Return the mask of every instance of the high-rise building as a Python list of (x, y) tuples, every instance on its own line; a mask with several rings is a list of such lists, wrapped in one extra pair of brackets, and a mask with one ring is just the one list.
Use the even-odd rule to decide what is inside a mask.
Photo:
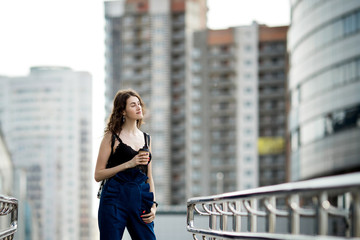
[(186, 100), (190, 95), (191, 51), (194, 31), (206, 28), (206, 15), (207, 9), (205, 0), (128, 0), (105, 2), (106, 36), (106, 80), (105, 106), (107, 115), (111, 113), (113, 97), (119, 89), (131, 88), (137, 91), (143, 98), (148, 110), (145, 116), (145, 124), (142, 130), (152, 134), (152, 150), (154, 158), (153, 164), (156, 189), (156, 198), (160, 203), (165, 205), (185, 203), (186, 199), (186, 167), (190, 161), (190, 145), (188, 128), (190, 108)]
[[(34, 229), (38, 229), (36, 239), (91, 239), (90, 233), (91, 215), (91, 184), (93, 180), (91, 167), (92, 137), (92, 128), (91, 99), (92, 83), (91, 76), (85, 72), (75, 72), (68, 68), (56, 67), (34, 67), (28, 76), (20, 77), (0, 77), (0, 118), (4, 134), (16, 171), (26, 172), (26, 197), (31, 206), (31, 210), (36, 221), (32, 222)], [(21, 205), (20, 209), (28, 208)], [(21, 185), (16, 182), (14, 186)], [(21, 180), (15, 178), (15, 182)]]
[(291, 140), (291, 161), (290, 170), (291, 180), (305, 179), (360, 170), (360, 46), (360, 1), (356, 0), (343, 1), (339, 0), (318, 1), (306, 0), (291, 0), (291, 23), (288, 34), (289, 67), (290, 67), (288, 87), (291, 95), (291, 107), (289, 117), (289, 132)]
[(259, 136), (258, 144), (259, 156), (259, 185), (261, 186), (278, 184), (286, 181), (286, 156), (285, 152), (286, 114), (286, 88), (287, 60), (286, 43), (288, 26), (272, 27), (261, 25), (259, 28), (259, 70), (258, 74), (259, 78)]
[(190, 133), (191, 149), (191, 164), (187, 165), (189, 192), (189, 196), (200, 196), (258, 187), (258, 156), (257, 151), (258, 129), (258, 25), (254, 22), (253, 25), (237, 27), (221, 30), (210, 30), (200, 31), (195, 33), (192, 57), (193, 64), (190, 96), (187, 100), (191, 106)]

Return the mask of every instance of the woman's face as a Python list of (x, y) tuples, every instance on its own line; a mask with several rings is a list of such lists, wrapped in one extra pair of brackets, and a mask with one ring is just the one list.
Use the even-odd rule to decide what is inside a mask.
[(134, 96), (130, 96), (127, 100), (125, 112), (124, 114), (127, 118), (136, 120), (144, 118), (143, 117), (142, 108), (140, 102), (138, 98)]

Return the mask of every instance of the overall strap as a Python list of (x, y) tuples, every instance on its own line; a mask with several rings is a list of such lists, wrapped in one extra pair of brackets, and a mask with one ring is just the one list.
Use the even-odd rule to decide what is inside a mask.
[(145, 146), (148, 148), (150, 144), (150, 136), (144, 132)]
[(116, 135), (112, 134), (111, 145), (111, 152), (108, 160), (106, 166), (107, 169), (110, 164), (110, 161), (109, 161), (112, 155), (113, 155), (113, 151), (115, 150), (113, 150), (115, 142), (115, 136)]
[(111, 148), (111, 155), (113, 152), (113, 150), (115, 142), (115, 136), (117, 135), (113, 134), (112, 135)]
[(122, 142), (120, 138), (117, 134), (112, 134), (115, 136), (113, 137), (117, 137), (116, 138), (119, 142), (120, 144)]

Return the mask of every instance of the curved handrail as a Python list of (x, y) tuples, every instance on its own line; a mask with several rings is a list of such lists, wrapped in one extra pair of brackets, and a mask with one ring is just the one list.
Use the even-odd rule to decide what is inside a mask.
[(265, 216), (267, 215), (266, 212), (256, 210), (251, 207), (248, 201), (244, 201), (244, 205), (245, 207), (251, 214), (259, 216)]
[[(353, 239), (360, 240), (360, 231), (358, 227), (360, 223), (360, 172), (321, 178), (292, 183), (288, 183), (216, 195), (192, 198), (188, 200), (188, 220), (187, 230), (192, 233), (193, 239), (271, 239), (314, 239), (318, 240), (329, 239)], [(344, 233), (346, 237), (334, 236), (330, 236), (328, 230), (329, 216), (342, 217), (346, 223), (346, 228)], [(314, 226), (315, 235), (302, 235), (300, 225), (300, 217), (312, 218), (316, 223)], [(209, 229), (196, 228), (194, 222), (194, 211), (209, 218)], [(286, 218), (288, 222), (287, 227), (287, 234), (281, 233), (276, 233), (277, 229), (276, 223), (278, 217)], [(258, 232), (258, 225), (257, 217), (266, 218), (266, 232)], [(340, 205), (336, 206), (331, 205), (329, 199), (337, 198)], [(282, 209), (277, 209), (276, 199), (279, 198), (286, 200), (279, 203)], [(228, 231), (228, 217), (231, 217), (232, 223), (232, 231)], [(196, 207), (201, 205), (204, 211), (199, 211)], [(242, 224), (242, 218), (246, 219), (247, 224)], [(240, 229), (246, 227), (246, 229)]]
[(16, 198), (3, 195), (0, 195), (0, 216), (12, 215), (11, 216), (11, 221), (10, 226), (6, 229), (0, 231), (0, 239), (13, 239), (14, 234), (17, 230), (18, 212), (18, 201)]
[(197, 207), (196, 204), (194, 207), (196, 212), (200, 214), (201, 215), (203, 215), (208, 216), (212, 214), (209, 213), (200, 211)]
[(224, 211), (221, 209), (220, 208), (215, 202), (214, 204), (214, 208), (221, 214), (225, 215), (229, 215), (230, 216), (234, 214), (231, 212)]
[(356, 187), (360, 186), (360, 173), (353, 173), (336, 176), (326, 177), (315, 179), (296, 182), (286, 183), (276, 185), (268, 186), (245, 190), (215, 195), (199, 197), (196, 197), (188, 199), (188, 204), (197, 204), (197, 203), (213, 201), (216, 202), (227, 200), (231, 200), (239, 198), (244, 198), (242, 199), (257, 197), (262, 197), (276, 195), (281, 196), (281, 195), (285, 196), (294, 193), (305, 193), (314, 191), (331, 190), (346, 188)]
[(273, 204), (270, 204), (268, 199), (265, 199), (264, 202), (265, 207), (272, 213), (279, 216), (285, 217), (289, 216), (289, 213), (286, 211), (277, 209), (276, 206), (271, 205)]
[(212, 215), (210, 214), (216, 215), (220, 215), (220, 213), (212, 211), (207, 208), (205, 203), (203, 203), (202, 206), (205, 211), (209, 214)]
[(242, 212), (235, 209), (233, 205), (235, 205), (235, 202), (228, 202), (229, 209), (235, 214), (233, 215), (244, 216), (248, 216), (248, 212)]

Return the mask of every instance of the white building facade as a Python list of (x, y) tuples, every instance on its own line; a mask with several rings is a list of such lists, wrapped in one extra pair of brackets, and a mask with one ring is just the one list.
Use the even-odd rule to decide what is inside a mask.
[(318, 1), (306, 0), (291, 0), (291, 24), (288, 34), (288, 46), (290, 70), (288, 87), (291, 95), (291, 108), (289, 116), (289, 132), (291, 139), (291, 180), (305, 179), (335, 174), (345, 173), (351, 171), (359, 171), (360, 167), (360, 50), (360, 1), (356, 0), (343, 1), (339, 0)]
[(92, 142), (91, 138), (92, 126), (91, 102), (92, 80), (90, 75), (85, 72), (75, 72), (68, 68), (56, 67), (34, 67), (28, 76), (22, 77), (1, 77), (0, 102), (0, 117), (4, 134), (15, 168), (26, 172), (26, 197), (30, 204), (35, 222), (31, 223), (39, 230), (36, 239), (91, 239), (90, 233), (91, 215), (91, 189), (92, 175), (91, 162)]

